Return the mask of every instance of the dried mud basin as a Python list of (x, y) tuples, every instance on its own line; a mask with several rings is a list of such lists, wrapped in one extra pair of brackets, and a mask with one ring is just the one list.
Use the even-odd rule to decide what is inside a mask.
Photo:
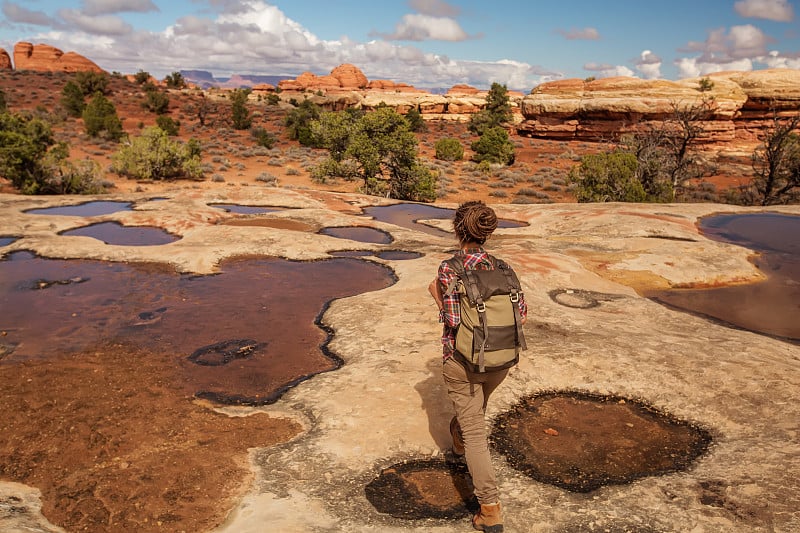
[[(263, 256), (305, 261), (329, 259), (332, 254), (358, 250), (371, 253), (357, 260), (391, 267), (397, 282), (385, 288), (332, 301), (321, 320), (336, 332), (328, 348), (345, 362), (338, 370), (317, 375), (284, 393), (274, 404), (257, 407), (223, 407), (174, 393), (174, 365), (122, 345), (94, 346), (34, 363), (15, 365), (2, 358), (4, 412), (14, 412), (13, 449), (23, 463), (4, 455), (2, 466), (29, 464), (25, 485), (8, 481), (21, 473), (0, 475), (0, 530), (75, 530), (114, 531), (117, 523), (132, 531), (178, 531), (257, 532), (269, 528), (290, 531), (462, 531), (470, 528), (463, 496), (469, 478), (454, 476), (446, 465), (450, 408), (442, 385), (435, 309), (425, 289), (438, 264), (454, 246), (451, 239), (363, 217), (363, 208), (390, 202), (363, 196), (249, 187), (244, 190), (166, 191), (158, 201), (135, 193), (97, 200), (133, 202), (133, 210), (74, 218), (23, 213), (29, 209), (77, 203), (76, 199), (0, 196), (0, 235), (10, 241), (0, 249), (4, 256), (25, 250), (51, 259), (83, 259), (136, 264), (161, 264), (190, 276), (217, 273), (227, 258)], [(500, 230), (488, 246), (518, 269), (533, 313), (525, 329), (530, 349), (494, 397), (488, 413), (495, 424), (524, 400), (551, 390), (632, 399), (709, 433), (714, 442), (684, 469), (579, 493), (531, 478), (501, 452), (495, 456), (509, 531), (794, 531), (800, 528), (799, 440), (800, 350), (797, 345), (712, 322), (640, 297), (636, 291), (661, 287), (740, 283), (764, 277), (748, 259), (750, 250), (704, 238), (694, 224), (701, 217), (721, 210), (746, 214), (751, 209), (706, 205), (496, 205), (501, 217), (529, 224)], [(396, 516), (371, 504), (367, 486), (391, 468), (418, 492), (409, 508), (460, 509), (455, 516)], [(66, 230), (103, 222), (155, 227), (182, 238), (156, 247), (108, 245), (96, 239), (60, 235)], [(153, 447), (138, 448), (126, 437), (107, 439), (130, 413), (113, 411), (116, 407), (155, 414)], [(64, 454), (67, 465), (51, 461), (35, 445), (68, 433), (74, 425), (82, 452)], [(391, 243), (364, 243), (317, 233), (324, 227), (370, 227), (392, 237)], [(234, 214), (211, 204), (270, 206), (286, 210), (253, 214)], [(102, 488), (120, 472), (129, 497), (116, 501)], [(107, 377), (145, 362), (148, 378)], [(212, 491), (204, 494), (199, 474), (221, 472)], [(421, 254), (418, 258), (381, 259), (380, 253), (392, 250)], [(267, 225), (230, 223), (261, 218), (287, 222)], [(87, 409), (94, 413), (94, 424), (73, 423)], [(164, 468), (163, 450), (171, 450), (175, 469)], [(569, 434), (549, 419), (558, 436), (540, 434), (556, 440)], [(63, 402), (85, 385), (87, 398)], [(446, 220), (420, 221), (446, 230)], [(782, 207), (780, 212), (800, 215), (800, 207)], [(56, 359), (65, 371), (50, 372)], [(403, 471), (402, 463), (426, 467)], [(143, 478), (162, 480), (144, 486)]]

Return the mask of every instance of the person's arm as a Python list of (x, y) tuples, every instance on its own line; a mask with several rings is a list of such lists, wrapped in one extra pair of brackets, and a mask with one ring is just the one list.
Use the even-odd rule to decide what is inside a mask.
[(438, 276), (428, 285), (428, 290), (431, 295), (436, 303), (440, 314), (443, 309), (442, 291), (439, 284)]
[(457, 327), (461, 321), (459, 293), (453, 292), (448, 296), (442, 294), (457, 277), (456, 273), (447, 263), (443, 263), (440, 267), (437, 278), (439, 288), (441, 297), (440, 320), (447, 326), (453, 328)]

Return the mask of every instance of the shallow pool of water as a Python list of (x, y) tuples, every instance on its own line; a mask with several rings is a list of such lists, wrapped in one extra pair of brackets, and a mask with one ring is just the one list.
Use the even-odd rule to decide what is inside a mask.
[(128, 211), (132, 210), (132, 202), (120, 201), (91, 201), (83, 204), (45, 208), (38, 208), (25, 211), (25, 213), (32, 214), (60, 215), (69, 216), (81, 216), (86, 217), (104, 215), (122, 211)]
[(16, 237), (8, 237), (0, 236), (0, 246), (6, 246), (18, 240)]
[(393, 238), (388, 233), (374, 228), (366, 227), (360, 227), (352, 226), (350, 227), (333, 227), (323, 228), (319, 233), (337, 238), (350, 240), (359, 242), (381, 244), (388, 244), (393, 242)]
[(177, 241), (181, 238), (160, 228), (140, 226), (125, 226), (116, 222), (103, 222), (65, 231), (60, 235), (75, 236), (88, 236), (102, 241), (107, 244), (113, 245), (148, 246), (166, 244)]
[[(389, 287), (395, 280), (390, 269), (375, 263), (347, 258), (310, 262), (299, 262), (273, 258), (231, 260), (222, 264), (219, 275), (185, 276), (159, 266), (79, 260), (51, 260), (39, 258), (27, 252), (16, 252), (0, 263), (0, 331), (5, 332), (0, 342), (4, 348), (3, 364), (88, 349), (101, 342), (122, 342), (173, 356), (185, 379), (173, 385), (183, 392), (225, 403), (262, 404), (272, 402), (287, 388), (313, 375), (339, 367), (340, 361), (326, 350), (330, 332), (317, 321), (331, 300)], [(221, 364), (205, 364), (201, 361), (225, 361)], [(234, 356), (224, 356), (224, 350), (233, 350)]]
[[(417, 221), (423, 220), (444, 219), (452, 219), (455, 210), (425, 204), (407, 203), (392, 204), (394, 205), (369, 207), (364, 209), (364, 214), (369, 216), (379, 221), (441, 237), (452, 238), (452, 233)], [(522, 222), (504, 219), (500, 219), (497, 227), (504, 228), (524, 227), (528, 225)]]
[(768, 278), (763, 282), (709, 289), (679, 289), (647, 293), (649, 297), (673, 307), (694, 312), (735, 327), (796, 341), (800, 340), (800, 256), (800, 217), (773, 213), (757, 213), (753, 214), (727, 214), (708, 217), (700, 221), (700, 229), (711, 239), (742, 245), (761, 254), (752, 261)]
[(228, 204), (221, 203), (217, 204), (208, 204), (212, 207), (219, 208), (231, 213), (240, 214), (258, 214), (274, 212), (284, 210), (285, 208), (261, 206), (254, 206), (234, 204)]

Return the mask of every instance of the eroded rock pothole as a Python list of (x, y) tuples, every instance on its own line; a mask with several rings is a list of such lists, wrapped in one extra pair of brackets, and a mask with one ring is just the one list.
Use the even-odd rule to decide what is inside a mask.
[(396, 464), (382, 470), (378, 476), (365, 487), (366, 497), (378, 512), (397, 518), (410, 519), (425, 519), (429, 518), (448, 519), (457, 519), (465, 517), (476, 511), (478, 504), (474, 497), (471, 481), (466, 464), (433, 459), (409, 461)]
[(580, 392), (548, 392), (527, 397), (495, 420), (492, 436), (492, 446), (505, 456), (511, 466), (538, 481), (554, 485), (573, 492), (589, 492), (606, 485), (625, 484), (640, 478), (685, 470), (700, 456), (706, 452), (712, 441), (710, 433), (694, 424), (674, 417), (641, 402), (625, 398)]

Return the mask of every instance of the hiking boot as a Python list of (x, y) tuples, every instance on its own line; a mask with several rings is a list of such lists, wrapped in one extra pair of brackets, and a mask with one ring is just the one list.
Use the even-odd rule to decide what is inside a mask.
[(453, 454), (460, 456), (464, 455), (465, 451), (463, 437), (461, 429), (457, 417), (453, 417), (450, 423), (450, 432), (452, 436), (453, 444)]
[(479, 512), (473, 517), (473, 527), (477, 530), (489, 533), (501, 533), (504, 531), (502, 522), (500, 502), (496, 503), (490, 504), (481, 504)]

